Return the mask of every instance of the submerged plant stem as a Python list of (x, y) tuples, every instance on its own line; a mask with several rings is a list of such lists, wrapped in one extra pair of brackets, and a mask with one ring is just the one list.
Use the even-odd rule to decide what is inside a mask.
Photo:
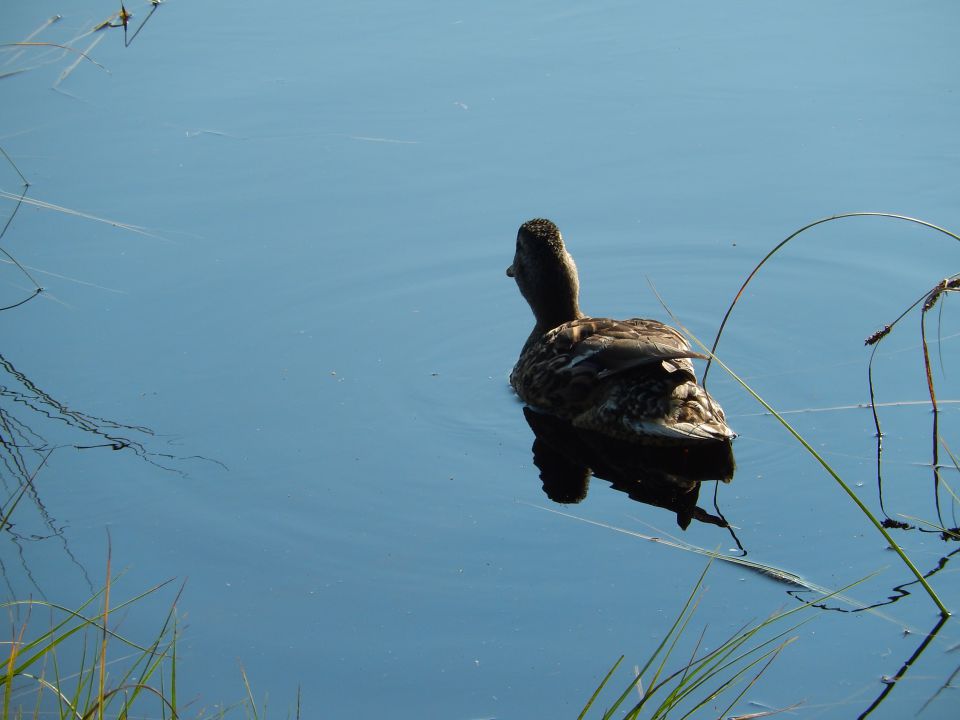
[[(890, 548), (896, 552), (904, 563), (915, 576), (938, 608), (942, 617), (950, 616), (950, 611), (946, 608), (926, 579), (909, 557), (897, 543), (869, 509), (826, 461), (798, 432), (758, 394), (716, 356), (711, 353), (711, 359), (715, 361), (743, 387), (795, 437), (801, 444), (821, 465), (848, 495), (886, 540)], [(705, 348), (695, 337), (693, 339), (700, 345)]]
[[(678, 327), (709, 355), (709, 362), (715, 361), (787, 429), (820, 464), (848, 495), (886, 540), (890, 548), (895, 551), (926, 591), (939, 610), (942, 617), (947, 617), (951, 614), (923, 575), (908, 556), (868, 508), (830, 465), (786, 420), (740, 377), (722, 361), (680, 322), (664, 302), (661, 296), (651, 284), (652, 289), (658, 300)], [(909, 220), (940, 230), (960, 241), (959, 237), (950, 232), (926, 222), (907, 217), (883, 213), (855, 213), (854, 215), (879, 215)], [(849, 214), (825, 219), (812, 224), (807, 227), (841, 217), (849, 217)], [(778, 248), (791, 238), (787, 238)], [(774, 253), (776, 249), (766, 256), (768, 257)], [(719, 332), (714, 347), (719, 339)]]

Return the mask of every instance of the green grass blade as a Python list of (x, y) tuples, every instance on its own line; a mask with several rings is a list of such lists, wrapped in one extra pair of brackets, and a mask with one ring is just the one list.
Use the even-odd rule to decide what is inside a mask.
[[(645, 674), (650, 668), (678, 630), (678, 628), (685, 627), (684, 618), (688, 616), (688, 612), (695, 603), (698, 594), (708, 571), (712, 563), (712, 559), (707, 563), (670, 628), (658, 646), (648, 658), (643, 667), (637, 672), (637, 676), (625, 689), (603, 716), (603, 720), (608, 720), (622, 705)], [(647, 689), (637, 707), (641, 707), (649, 693)]]
[(712, 698), (718, 696), (728, 686), (733, 684), (754, 666), (774, 650), (768, 651), (758, 658), (754, 658), (745, 665), (740, 665), (770, 645), (777, 642), (810, 620), (808, 619), (738, 654), (733, 655), (766, 626), (766, 623), (747, 632), (728, 648), (720, 647), (721, 651), (705, 658), (705, 662), (698, 670), (696, 681), (677, 688), (676, 702), (678, 703), (728, 670), (738, 669), (721, 687), (710, 692), (708, 697)]
[(758, 672), (733, 699), (719, 716), (725, 717), (742, 699), (751, 688), (754, 687), (759, 680), (785, 647), (797, 639), (794, 637), (787, 640), (780, 644), (772, 654), (768, 654), (769, 658), (763, 666)]
[(694, 705), (692, 709), (682, 716), (681, 720), (685, 720), (691, 717), (700, 710), (709, 702), (715, 699), (739, 682), (742, 677), (759, 664), (765, 663), (757, 674), (735, 698), (724, 712), (724, 714), (738, 702), (749, 689), (763, 674), (784, 648), (797, 638), (790, 638), (781, 643), (776, 647), (768, 651), (759, 657), (754, 659), (748, 664), (741, 668), (702, 700)]
[[(654, 289), (658, 299), (676, 324), (724, 370), (781, 424), (829, 474), (887, 541), (888, 545), (900, 558), (910, 571), (918, 580), (939, 610), (942, 616), (946, 617), (951, 614), (910, 558), (871, 511), (833, 468), (782, 415), (775, 410), (751, 387), (678, 321)], [(929, 223), (913, 220), (933, 228)], [(936, 228), (954, 237), (952, 234), (940, 228)]]
[(940, 611), (941, 615), (946, 617), (951, 614), (922, 574), (905, 552), (876, 517), (832, 467), (806, 440), (800, 433), (767, 403), (747, 384), (719, 359), (714, 358), (720, 366), (734, 378), (743, 387), (769, 412), (780, 422), (783, 426), (818, 462), (837, 483), (886, 540), (890, 548), (896, 553), (911, 572), (917, 579)]
[(582, 711), (578, 716), (577, 720), (583, 720), (586, 715), (601, 692), (607, 684), (616, 670), (622, 662), (625, 656), (621, 655), (618, 660), (614, 663), (589, 699)]
[(177, 665), (176, 646), (178, 636), (178, 626), (174, 617), (173, 638), (171, 645), (171, 660), (170, 683), (170, 701), (171, 709), (174, 719), (177, 715), (177, 711), (176, 672)]
[(25, 673), (20, 676), (33, 680), (39, 684), (41, 688), (47, 690), (57, 697), (61, 705), (66, 704), (69, 709), (70, 715), (80, 719), (84, 716), (72, 705), (69, 698), (63, 694), (59, 686), (50, 682), (41, 676), (35, 676), (28, 673)]
[[(11, 601), (0, 604), (0, 608), (23, 606), (32, 607), (36, 606), (45, 607), (62, 612), (67, 617), (34, 640), (24, 645), (18, 655), (35, 650), (37, 651), (18, 666), (14, 674), (19, 673), (38, 659), (48, 650), (74, 634), (87, 627), (100, 630), (104, 629), (98, 618), (85, 617), (81, 611), (96, 600), (104, 591), (100, 590), (83, 603), (79, 608), (75, 610), (51, 602), (39, 600)], [(112, 611), (118, 611), (157, 591), (172, 581), (172, 579), (156, 585), (128, 600), (113, 607)], [(108, 630), (110, 637), (144, 653), (147, 649), (115, 632)], [(79, 623), (75, 628), (57, 634), (74, 619)], [(7, 680), (6, 676), (0, 676), (0, 684), (5, 684)]]
[(247, 697), (254, 720), (258, 720), (259, 718), (256, 704), (247, 675), (242, 665), (241, 664), (240, 670), (247, 695)]

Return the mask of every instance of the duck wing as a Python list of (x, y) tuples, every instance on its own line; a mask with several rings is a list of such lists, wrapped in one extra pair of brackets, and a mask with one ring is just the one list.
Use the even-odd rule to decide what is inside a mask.
[(691, 358), (706, 358), (703, 354), (694, 352), (684, 337), (673, 328), (657, 321), (637, 318), (626, 320), (616, 320), (605, 318), (584, 318), (567, 323), (552, 331), (550, 342), (557, 354), (565, 357), (567, 366), (562, 369), (579, 376), (592, 375), (598, 380), (646, 366), (654, 367), (659, 365), (668, 372), (680, 371), (695, 381)]

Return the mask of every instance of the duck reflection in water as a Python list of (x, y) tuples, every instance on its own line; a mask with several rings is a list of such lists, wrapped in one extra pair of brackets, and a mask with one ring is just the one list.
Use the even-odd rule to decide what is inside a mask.
[(695, 445), (649, 445), (612, 438), (599, 433), (574, 427), (569, 422), (523, 407), (524, 415), (535, 436), (532, 448), (534, 464), (538, 467), (545, 494), (554, 502), (568, 504), (577, 503), (586, 498), (590, 475), (608, 481), (614, 489), (625, 493), (633, 500), (666, 509), (675, 513), (679, 527), (686, 529), (693, 520), (727, 528), (726, 520), (697, 506), (701, 482), (715, 480), (729, 483), (735, 470), (731, 443), (723, 442)]
[(507, 271), (534, 313), (535, 324), (510, 375), (510, 384), (527, 405), (524, 414), (536, 437), (532, 451), (548, 496), (558, 502), (578, 502), (585, 497), (591, 472), (636, 500), (675, 511), (679, 526), (685, 529), (693, 519), (726, 527), (726, 522), (696, 506), (701, 480), (731, 480), (734, 466), (731, 443), (736, 434), (727, 426), (723, 409), (697, 381), (691, 358), (701, 358), (678, 330), (653, 319), (631, 318), (624, 320), (587, 316), (579, 309), (579, 273), (556, 224), (541, 217), (524, 223), (518, 231), (514, 259)]

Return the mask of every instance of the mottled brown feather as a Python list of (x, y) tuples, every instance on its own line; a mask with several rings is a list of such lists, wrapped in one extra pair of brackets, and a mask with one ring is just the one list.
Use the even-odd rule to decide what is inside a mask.
[(635, 318), (624, 320), (585, 317), (580, 311), (578, 301), (579, 288), (575, 264), (564, 246), (560, 232), (551, 221), (539, 219), (524, 224), (518, 233), (516, 255), (507, 273), (514, 278), (534, 312), (537, 321), (509, 378), (519, 397), (533, 408), (569, 420), (576, 426), (624, 439), (666, 442), (725, 441), (736, 437), (726, 424), (723, 410), (697, 382), (691, 359), (705, 357), (693, 351), (684, 336), (675, 329), (655, 320)]

